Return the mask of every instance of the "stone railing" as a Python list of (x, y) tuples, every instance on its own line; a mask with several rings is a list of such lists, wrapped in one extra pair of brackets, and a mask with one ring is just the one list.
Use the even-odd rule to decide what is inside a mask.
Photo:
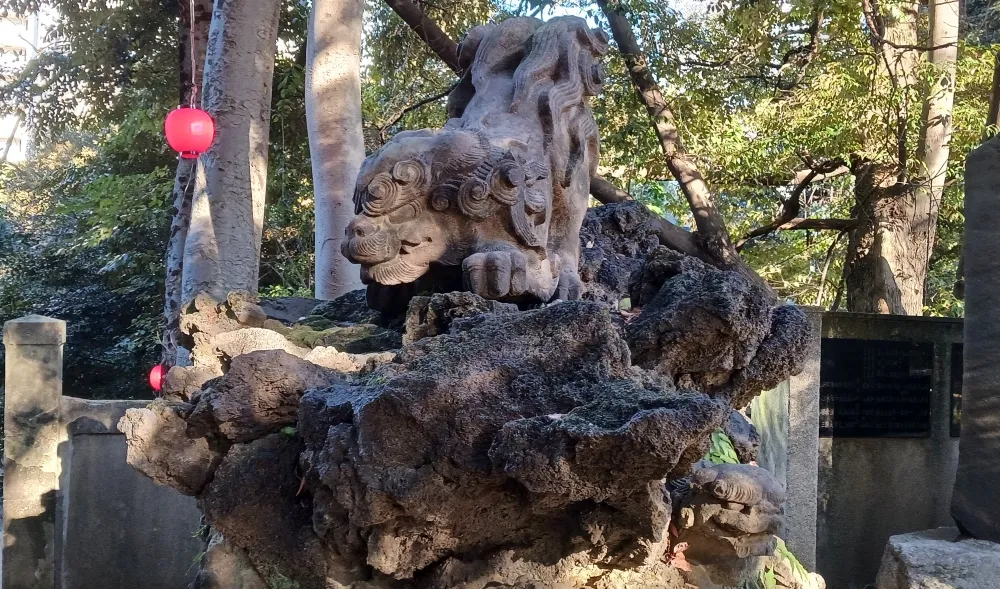
[(65, 321), (30, 315), (4, 324), (3, 342), (6, 349), (5, 376), (2, 588), (7, 589), (131, 589), (175, 589), (183, 587), (193, 578), (202, 544), (196, 537), (201, 517), (194, 500), (170, 489), (156, 485), (126, 464), (124, 436), (117, 430), (117, 422), (128, 408), (144, 406), (147, 402), (127, 400), (94, 401), (62, 396), (63, 347), (66, 333)]

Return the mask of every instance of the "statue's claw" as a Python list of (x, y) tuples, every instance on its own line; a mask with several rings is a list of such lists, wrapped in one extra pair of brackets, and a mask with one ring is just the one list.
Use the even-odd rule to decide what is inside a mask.
[(583, 287), (581, 279), (576, 265), (563, 264), (560, 273), (555, 298), (563, 300), (581, 300)]
[(469, 256), (463, 262), (463, 273), (465, 285), (471, 292), (488, 299), (498, 299), (504, 297), (515, 297), (523, 294), (527, 288), (526, 258), (520, 250), (508, 250), (476, 253)]

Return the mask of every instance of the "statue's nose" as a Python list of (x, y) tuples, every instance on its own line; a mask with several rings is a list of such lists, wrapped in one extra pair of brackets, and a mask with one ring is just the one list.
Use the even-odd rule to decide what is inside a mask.
[(377, 229), (374, 223), (364, 216), (360, 216), (353, 219), (346, 229), (346, 236), (349, 238), (363, 238), (368, 237), (376, 233)]

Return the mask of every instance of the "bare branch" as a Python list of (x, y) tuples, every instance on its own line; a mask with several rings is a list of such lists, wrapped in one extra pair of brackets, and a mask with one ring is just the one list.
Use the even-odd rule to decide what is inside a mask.
[(776, 228), (776, 230), (782, 231), (787, 230), (834, 230), (843, 231), (853, 229), (857, 224), (857, 219), (823, 218), (796, 218)]
[(828, 273), (836, 246), (837, 246), (841, 239), (848, 231), (841, 231), (837, 235), (827, 251), (820, 281), (820, 285), (815, 302), (816, 307), (817, 306), (821, 305), (825, 289)]
[(991, 88), (990, 101), (988, 114), (987, 125), (994, 126), (1000, 126), (1000, 51), (997, 51), (995, 58), (995, 63), (992, 83)]
[[(814, 165), (808, 156), (804, 156), (804, 162), (811, 167), (795, 187), (789, 197), (783, 200), (779, 214), (772, 222), (751, 231), (735, 245), (738, 252), (752, 239), (765, 235), (777, 230), (800, 229), (812, 228), (819, 229), (825, 229), (834, 228), (825, 226), (833, 222), (845, 221), (837, 219), (798, 219), (801, 209), (801, 197), (807, 187), (821, 174), (826, 175), (845, 167), (843, 160), (839, 159), (830, 160)], [(815, 224), (815, 223), (820, 220), (822, 226), (806, 227), (802, 225)]]
[(628, 193), (620, 189), (610, 182), (599, 176), (591, 177), (590, 194), (597, 200), (603, 204), (608, 204), (625, 202), (633, 199)]

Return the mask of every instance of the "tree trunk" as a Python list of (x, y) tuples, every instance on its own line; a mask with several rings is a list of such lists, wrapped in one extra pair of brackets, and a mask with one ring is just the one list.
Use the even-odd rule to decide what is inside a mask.
[(606, 0), (598, 0), (598, 4), (608, 20), (615, 42), (626, 63), (634, 86), (647, 111), (666, 159), (667, 167), (685, 195), (693, 214), (698, 231), (697, 241), (712, 257), (717, 265), (724, 268), (748, 270), (733, 245), (724, 220), (714, 204), (711, 194), (700, 172), (690, 156), (684, 150), (674, 116), (666, 102), (639, 46), (630, 23), (619, 8), (611, 8)]
[[(919, 61), (917, 46), (917, 17), (919, 5), (911, 1), (895, 6), (889, 16), (879, 14), (870, 2), (865, 2), (865, 14), (880, 61), (873, 90), (893, 111), (888, 118), (893, 122), (886, 130), (893, 141), (892, 147), (881, 161), (855, 161), (851, 167), (855, 177), (855, 203), (853, 216), (858, 222), (849, 240), (844, 269), (847, 309), (853, 312), (920, 315), (923, 309), (924, 281), (930, 252), (913, 244), (917, 222), (927, 226), (928, 219), (918, 216), (916, 187), (906, 173), (910, 152), (907, 124), (912, 108), (912, 92), (917, 83), (916, 69)], [(874, 132), (866, 151), (878, 152), (886, 138)]]
[(926, 93), (923, 112), (922, 141), (919, 152), (924, 176), (916, 182), (915, 204), (911, 224), (910, 244), (915, 262), (914, 267), (915, 273), (914, 282), (925, 283), (928, 266), (936, 238), (936, 226), (946, 181), (952, 134), (952, 116), (955, 93), (956, 64), (958, 51), (959, 7), (955, 0), (930, 0), (930, 45), (929, 60), (936, 77)]
[(365, 154), (361, 105), (361, 40), (364, 0), (314, 0), (309, 21), (306, 73), (306, 113), (315, 197), (315, 254), (316, 298), (330, 300), (361, 286), (359, 267), (352, 264), (340, 253), (347, 226), (353, 215), (353, 193), (358, 173)]
[(266, 183), (271, 91), (279, 16), (282, 4), (276, 0), (216, 0), (207, 48), (202, 105), (215, 119), (216, 136), (212, 147), (200, 158), (196, 174), (190, 227), (185, 246), (183, 277), (183, 299), (188, 300), (202, 290), (220, 299), (230, 291), (241, 290), (256, 294), (258, 286), (259, 263)]
[[(172, 219), (165, 260), (166, 270), (164, 310), (164, 329), (162, 339), (161, 363), (167, 369), (176, 364), (179, 326), (184, 248), (190, 222), (193, 191), (193, 177), (196, 166), (196, 160), (178, 158), (172, 197)], [(192, 89), (200, 88), (212, 13), (212, 0), (194, 0), (193, 4), (188, 0), (180, 0), (178, 27), (179, 98), (180, 104), (188, 104), (192, 99)]]
[(462, 72), (458, 57), (458, 47), (438, 25), (425, 14), (421, 8), (409, 0), (386, 0), (386, 4), (425, 42), (452, 71), (461, 76)]
[(921, 258), (910, 251), (910, 220), (913, 216), (914, 194), (908, 184), (899, 182), (896, 165), (881, 165), (871, 162), (855, 163), (855, 205), (852, 217), (857, 218), (857, 225), (850, 235), (844, 272), (847, 310), (853, 312), (920, 315), (923, 307), (923, 277), (917, 278)]

